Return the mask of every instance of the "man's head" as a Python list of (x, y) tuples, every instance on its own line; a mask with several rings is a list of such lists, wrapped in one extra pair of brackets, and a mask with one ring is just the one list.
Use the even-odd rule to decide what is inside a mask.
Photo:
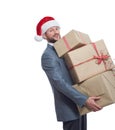
[(52, 42), (53, 43), (57, 41), (59, 38), (60, 40), (60, 27), (56, 20), (52, 17), (48, 16), (43, 18), (39, 21), (39, 22), (36, 27), (36, 30), (37, 36), (35, 36), (35, 38), (37, 41), (41, 41), (43, 38), (47, 40), (48, 42)]

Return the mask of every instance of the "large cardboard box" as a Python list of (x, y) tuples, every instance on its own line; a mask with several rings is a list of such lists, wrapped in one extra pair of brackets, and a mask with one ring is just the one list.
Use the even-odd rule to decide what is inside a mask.
[(108, 51), (104, 42), (104, 40), (100, 40), (98, 41), (84, 46), (80, 48), (79, 48), (67, 53), (65, 56), (64, 54), (64, 58), (69, 70), (74, 82), (74, 83), (78, 83), (83, 81), (89, 78), (90, 78), (95, 75), (111, 69), (115, 67), (115, 66), (112, 60)]
[[(111, 71), (107, 71), (97, 75), (85, 81), (79, 85), (78, 84), (74, 85), (74, 88), (84, 94), (88, 96), (99, 96), (102, 98), (96, 102), (98, 103), (98, 104), (103, 107), (107, 106), (111, 104), (115, 103), (115, 76), (113, 72), (114, 71), (109, 70)], [(92, 111), (86, 107), (85, 106), (81, 108), (81, 107), (78, 106), (79, 111), (81, 115), (83, 115), (90, 112)]]
[(91, 41), (88, 35), (88, 34), (80, 32), (75, 30), (72, 30), (64, 36), (59, 40), (56, 42), (55, 41), (54, 47), (59, 57), (64, 57), (62, 56), (68, 52), (73, 49), (78, 48), (85, 45), (89, 43), (91, 43)]

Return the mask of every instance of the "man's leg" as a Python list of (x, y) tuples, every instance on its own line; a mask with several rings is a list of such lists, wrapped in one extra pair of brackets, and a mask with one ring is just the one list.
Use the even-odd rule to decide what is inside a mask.
[(63, 130), (87, 130), (87, 118), (85, 114), (84, 116), (80, 116), (82, 117), (78, 119), (65, 122), (63, 122)]
[(84, 115), (80, 118), (82, 118), (82, 122), (81, 125), (82, 123), (81, 130), (87, 130), (87, 115)]

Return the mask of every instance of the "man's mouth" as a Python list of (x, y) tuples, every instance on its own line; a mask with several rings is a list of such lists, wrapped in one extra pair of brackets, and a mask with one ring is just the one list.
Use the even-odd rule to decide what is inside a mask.
[(54, 38), (59, 39), (59, 35), (55, 34), (57, 35), (54, 35)]

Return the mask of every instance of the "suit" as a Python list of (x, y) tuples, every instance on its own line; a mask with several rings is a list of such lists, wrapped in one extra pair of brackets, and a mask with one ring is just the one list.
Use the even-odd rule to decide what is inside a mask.
[(54, 48), (54, 47), (48, 44), (41, 58), (41, 63), (42, 67), (46, 74), (48, 78), (52, 88), (54, 96), (55, 108), (56, 113), (57, 117), (57, 120), (60, 121), (66, 122), (67, 121), (74, 120), (80, 118), (80, 116), (77, 108), (76, 105), (80, 105), (78, 106), (82, 107), (86, 101), (88, 97), (87, 97), (74, 89), (72, 86), (73, 83), (71, 78), (69, 74), (69, 72), (63, 59), (58, 57)]

